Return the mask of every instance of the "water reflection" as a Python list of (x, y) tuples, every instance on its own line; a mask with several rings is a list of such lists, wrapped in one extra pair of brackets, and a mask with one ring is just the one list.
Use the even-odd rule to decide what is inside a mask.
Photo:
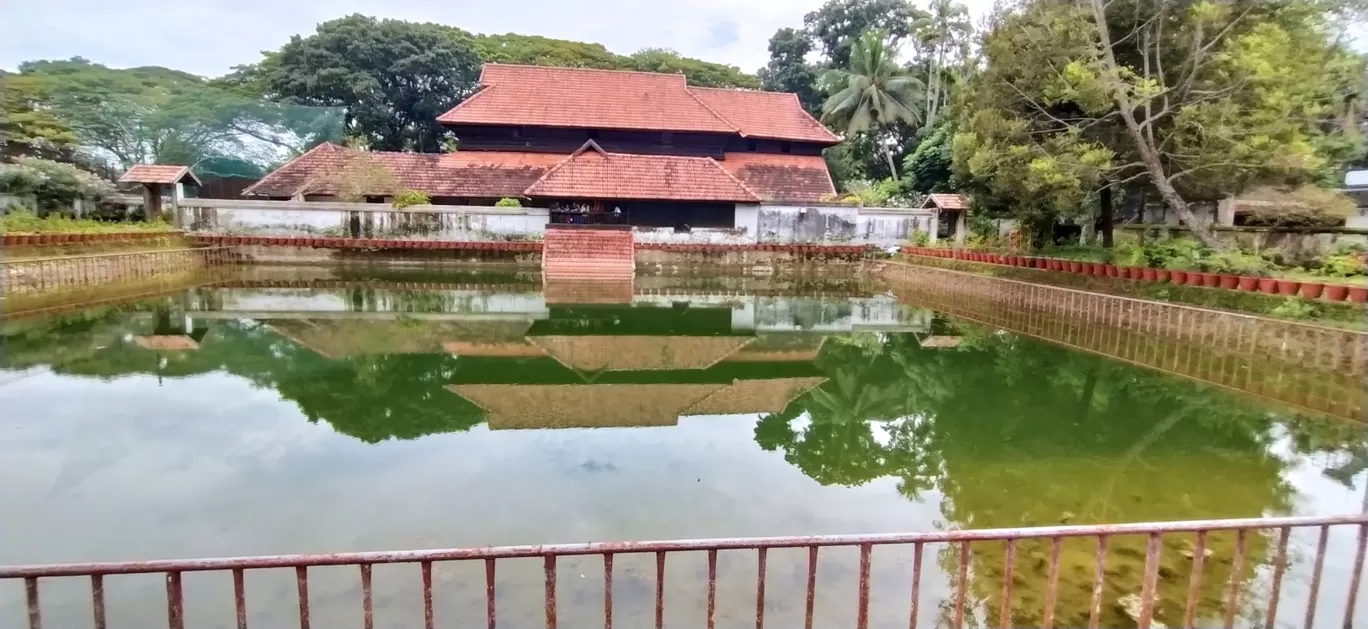
[[(95, 538), (96, 555), (119, 555), (127, 547), (158, 556), (410, 546), (415, 536), (441, 530), (438, 545), (815, 533), (1238, 517), (1346, 510), (1365, 491), (1363, 427), (1298, 415), (1205, 385), (936, 314), (856, 285), (827, 291), (714, 286), (655, 287), (608, 303), (574, 303), (525, 283), (483, 281), (439, 288), (301, 284), (197, 288), (170, 299), (7, 324), (0, 397), (24, 411), (25, 422), (63, 422), (56, 396), (120, 391), (143, 415), (108, 420), (134, 426), (169, 426), (155, 391), (129, 389), (137, 376), (157, 376), (162, 388), (196, 392), (173, 407), (249, 427), (252, 415), (231, 403), (239, 381), (273, 394), (315, 425), (346, 436), (310, 454), (285, 442), (273, 446), (309, 465), (285, 473), (252, 464), (242, 476), (284, 484), (277, 499), (319, 511), (283, 517), (254, 509), (256, 524), (293, 547), (219, 546), (211, 539), (158, 544), (159, 528)], [(1235, 537), (1212, 535), (1198, 600), (1200, 618), (1218, 617), (1232, 578), (1257, 592), (1272, 556), (1272, 543), (1260, 534), (1247, 538), (1245, 567), (1231, 566)], [(436, 506), (437, 489), (399, 489), (383, 506), (331, 511), (325, 501), (338, 490), (327, 474), (376, 492), (376, 483), (422, 485), (396, 458), (415, 457), (469, 504)], [(1126, 596), (1140, 592), (1145, 539), (1115, 538), (1109, 543), (1102, 626), (1127, 626)], [(1059, 626), (1085, 625), (1091, 608), (1094, 550), (1091, 541), (1069, 541), (1061, 547)], [(1011, 625), (1040, 625), (1050, 543), (1022, 542), (1016, 547)], [(1196, 541), (1174, 536), (1162, 550), (1159, 620), (1180, 625)], [(980, 543), (970, 557), (971, 592), (985, 624), (998, 625), (1006, 547)], [(82, 513), (80, 497), (57, 492), (24, 504), (40, 505), (40, 520)], [(0, 562), (81, 559), (20, 546), (0, 541)], [(204, 497), (199, 504), (152, 508), (152, 517), (198, 511), (222, 515), (224, 506)], [(331, 547), (311, 548), (299, 526), (324, 525), (350, 533), (326, 538)], [(77, 459), (118, 457), (90, 443), (67, 440), (65, 455)], [(942, 576), (958, 574), (959, 549), (943, 547), (934, 554)], [(46, 436), (0, 446), (1, 459), (20, 460)], [(927, 622), (948, 608), (930, 603), (949, 591), (928, 575)], [(905, 590), (884, 600), (880, 613), (905, 618)], [(213, 452), (211, 439), (179, 435), (173, 446)], [(97, 465), (53, 485), (101, 483)], [(33, 487), (0, 488), (0, 499), (31, 496)], [(109, 518), (132, 506), (103, 504), (94, 516)], [(905, 574), (906, 557), (875, 570)], [(837, 564), (835, 580), (850, 576), (849, 565)], [(481, 504), (488, 521), (467, 517)], [(1348, 580), (1331, 565), (1326, 578)], [(86, 425), (93, 434), (116, 427)]]

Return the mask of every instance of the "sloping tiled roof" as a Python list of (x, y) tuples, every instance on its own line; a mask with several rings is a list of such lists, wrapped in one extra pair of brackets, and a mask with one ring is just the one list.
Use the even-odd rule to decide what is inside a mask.
[[(427, 191), (431, 196), (477, 198), (521, 197), (755, 202), (759, 200), (804, 202), (820, 200), (835, 191), (823, 157), (785, 154), (729, 153), (719, 162), (710, 158), (606, 153), (591, 142), (568, 158), (563, 154), (515, 152), (465, 151), (448, 154), (419, 154), (388, 152), (361, 152), (325, 143), (294, 159), (242, 192), (248, 196), (292, 197), (297, 194), (336, 194), (336, 174), (355, 168), (358, 163), (369, 163), (389, 169), (399, 187)], [(372, 194), (386, 194), (393, 191), (377, 190)]]
[(723, 387), (719, 384), (608, 384), (586, 385), (447, 385), (447, 389), (466, 398), (486, 411), (490, 429), (529, 429), (674, 425), (687, 408)]
[(835, 189), (824, 159), (820, 156), (736, 152), (726, 154), (720, 164), (764, 200), (775, 201), (820, 201), (822, 197), (835, 194)]
[(969, 203), (966, 197), (960, 194), (947, 194), (939, 193), (929, 195), (925, 205), (929, 206), (933, 204), (938, 208), (942, 210), (950, 210), (955, 211), (968, 209)]
[(685, 415), (710, 415), (760, 413), (780, 413), (793, 400), (810, 390), (826, 382), (826, 377), (795, 377), (785, 378), (746, 380), (736, 380), (726, 387), (710, 394), (687, 409)]
[(751, 137), (806, 141), (836, 144), (841, 140), (804, 110), (796, 94), (753, 90), (689, 87), (689, 91), (739, 130), (743, 136)]
[(652, 199), (686, 201), (716, 201), (755, 202), (761, 199), (711, 158), (617, 153), (607, 153), (591, 140), (527, 188), (523, 195), (533, 197), (592, 199)]
[(568, 367), (589, 372), (599, 371), (674, 370), (706, 369), (752, 341), (754, 337), (618, 336), (530, 336), (528, 341), (544, 350), (549, 355)]
[(119, 183), (158, 184), (172, 184), (188, 181), (196, 185), (200, 185), (200, 181), (187, 166), (177, 165), (137, 164), (132, 167), (119, 178)]
[[(425, 191), (434, 196), (471, 197), (516, 197), (565, 156), (558, 154), (467, 151), (447, 154), (423, 154), (388, 152), (360, 152), (325, 142), (286, 164), (244, 191), (243, 195), (287, 197), (300, 193), (315, 194), (334, 194), (336, 185), (328, 176), (364, 162), (389, 169), (400, 187)], [(376, 195), (387, 192), (377, 190)]]
[(688, 92), (684, 75), (573, 68), (485, 64), (481, 76), (482, 90), (436, 119), (442, 123), (704, 132), (737, 133), (737, 129)]

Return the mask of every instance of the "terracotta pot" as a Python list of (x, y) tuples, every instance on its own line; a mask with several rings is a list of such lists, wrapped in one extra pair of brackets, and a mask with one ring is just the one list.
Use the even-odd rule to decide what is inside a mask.
[(1368, 302), (1368, 288), (1362, 287), (1350, 287), (1347, 292), (1347, 301), (1355, 303), (1363, 303)]
[(1308, 299), (1319, 299), (1324, 291), (1325, 285), (1321, 283), (1307, 282), (1301, 285), (1299, 293), (1301, 297)]
[(1171, 281), (1171, 272), (1167, 269), (1154, 269), (1155, 275), (1155, 281), (1160, 282), (1166, 282)]
[(1265, 294), (1278, 294), (1278, 280), (1274, 278), (1259, 278), (1258, 283), (1258, 287), (1259, 291)]
[(1259, 277), (1240, 276), (1237, 278), (1238, 282), (1238, 289), (1244, 291), (1257, 291), (1259, 287)]
[(1047, 269), (1049, 266), (1049, 260), (1042, 258), (1031, 258), (1032, 266), (1037, 269)]
[(1293, 280), (1277, 279), (1277, 286), (1278, 294), (1283, 295), (1293, 295), (1297, 293), (1300, 287), (1300, 282)]
[(1092, 275), (1097, 276), (1106, 276), (1106, 265), (1099, 263), (1092, 263)]
[(1239, 277), (1231, 274), (1226, 274), (1218, 274), (1218, 284), (1220, 288), (1228, 290), (1233, 290), (1237, 288), (1239, 283)]
[(1176, 285), (1183, 285), (1187, 283), (1188, 279), (1188, 272), (1178, 270), (1170, 271), (1171, 282)]
[(1082, 273), (1084, 269), (1083, 263), (1075, 261), (1068, 261), (1067, 264), (1068, 271), (1074, 273)]
[(1111, 277), (1119, 277), (1119, 269), (1114, 265), (1110, 264), (1106, 264), (1104, 267), (1104, 272), (1106, 276)]
[(1157, 269), (1149, 268), (1141, 268), (1141, 279), (1145, 281), (1155, 281), (1157, 278)]
[(1213, 273), (1202, 273), (1201, 278), (1202, 286), (1206, 287), (1215, 288), (1220, 285), (1220, 275)]
[(1335, 284), (1325, 284), (1324, 296), (1327, 300), (1334, 301), (1344, 301), (1348, 295), (1350, 287), (1345, 285)]

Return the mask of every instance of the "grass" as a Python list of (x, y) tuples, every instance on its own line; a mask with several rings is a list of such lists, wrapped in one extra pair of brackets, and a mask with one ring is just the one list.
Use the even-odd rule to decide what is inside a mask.
[(38, 258), (144, 251), (152, 251), (160, 249), (170, 249), (185, 248), (191, 245), (179, 235), (169, 234), (167, 236), (123, 242), (96, 242), (55, 245), (28, 245), (8, 246), (4, 248), (2, 259), (6, 261), (15, 261)]
[(59, 217), (40, 218), (34, 214), (27, 212), (11, 212), (0, 217), (0, 234), (42, 234), (65, 233), (113, 233), (173, 231), (175, 227), (165, 222), (115, 222)]

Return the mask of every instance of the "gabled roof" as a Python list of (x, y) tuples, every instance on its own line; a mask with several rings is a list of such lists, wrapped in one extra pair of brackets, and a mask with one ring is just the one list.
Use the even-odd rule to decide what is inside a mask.
[(440, 123), (703, 132), (736, 133), (737, 129), (688, 92), (684, 75), (640, 72), (495, 64), (484, 64), (481, 76), (481, 91), (437, 118)]
[(119, 183), (156, 184), (171, 184), (188, 182), (198, 186), (202, 184), (188, 166), (174, 165), (144, 164), (137, 164), (132, 167), (119, 178)]
[(809, 115), (793, 93), (690, 87), (682, 74), (495, 64), (485, 64), (480, 78), (481, 90), (436, 119), (447, 124), (524, 126), (738, 134), (742, 136), (830, 144), (837, 144), (840, 139)]
[(821, 155), (808, 155), (748, 153), (725, 153), (721, 165), (765, 201), (821, 201), (825, 196), (835, 195), (835, 189), (824, 159)]
[(466, 398), (485, 411), (488, 424), (491, 430), (649, 426), (673, 426), (687, 408), (725, 386), (720, 384), (679, 384), (501, 385), (448, 384), (447, 389)]
[[(242, 192), (244, 196), (292, 197), (297, 194), (336, 194), (336, 175), (360, 163), (388, 168), (399, 187), (424, 191), (435, 197), (491, 198), (512, 197), (639, 199), (753, 202), (757, 200), (803, 202), (817, 201), (836, 192), (822, 156), (752, 153), (727, 153), (721, 162), (708, 158), (607, 153), (591, 142), (567, 158), (564, 154), (517, 152), (463, 151), (447, 154), (419, 154), (388, 152), (360, 152), (325, 142), (283, 166)], [(376, 190), (373, 194), (386, 194), (392, 191)]]
[(970, 204), (966, 197), (960, 194), (946, 194), (938, 193), (929, 195), (923, 207), (929, 207), (934, 206), (941, 210), (948, 210), (955, 211), (968, 209)]
[(523, 192), (524, 196), (550, 198), (701, 201), (757, 202), (761, 198), (711, 158), (615, 153), (608, 153), (591, 140), (547, 172)]
[(527, 340), (567, 367), (586, 372), (615, 371), (705, 369), (714, 365), (752, 341), (753, 337), (619, 336), (529, 336)]
[(840, 142), (839, 138), (804, 110), (796, 94), (753, 90), (689, 87), (689, 91), (738, 129), (743, 136), (750, 137), (806, 141), (834, 144)]

